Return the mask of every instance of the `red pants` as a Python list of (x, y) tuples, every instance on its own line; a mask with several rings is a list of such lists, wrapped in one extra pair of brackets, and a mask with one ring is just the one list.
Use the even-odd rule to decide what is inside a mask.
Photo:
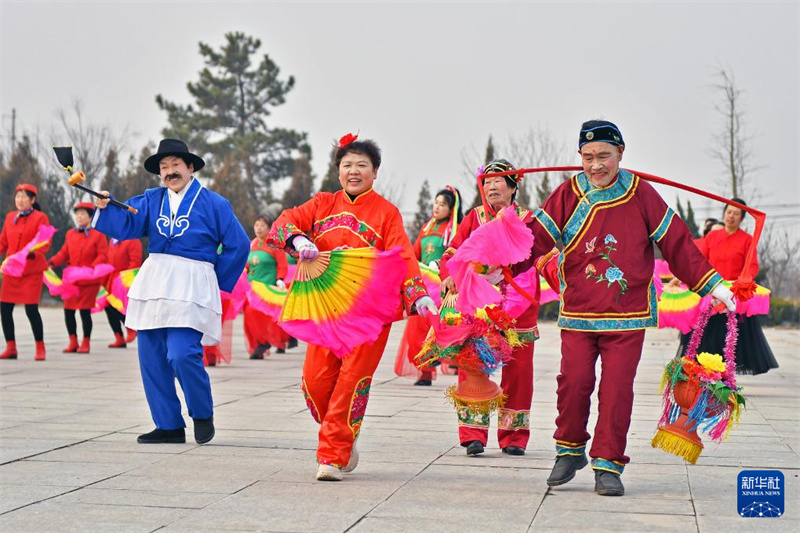
[(624, 454), (634, 398), (633, 385), (642, 350), (645, 330), (613, 332), (591, 332), (562, 330), (562, 356), (560, 373), (558, 377), (556, 433), (558, 455), (574, 455), (582, 452), (590, 436), (587, 430), (590, 408), (591, 397), (596, 381), (595, 370), (596, 360), (600, 356), (602, 373), (598, 393), (598, 417), (590, 454), (595, 469), (609, 470), (621, 473), (630, 458)]
[[(534, 346), (532, 341), (512, 351), (512, 359), (501, 371), (501, 387), (508, 398), (504, 408), (498, 410), (498, 440), (501, 448), (512, 446), (526, 448), (530, 434), (530, 413), (533, 391), (533, 360)], [(488, 437), (489, 416), (469, 409), (458, 409), (459, 438), (461, 445), (477, 440), (486, 445)], [(459, 383), (467, 377), (463, 371), (459, 376)]]
[(346, 466), (350, 458), (353, 443), (359, 432), (366, 409), (372, 377), (379, 363), (389, 336), (391, 325), (386, 325), (375, 343), (361, 345), (343, 359), (337, 357), (329, 350), (309, 343), (303, 369), (303, 390), (310, 412), (320, 425), (317, 459), (320, 464), (329, 464), (340, 467)]

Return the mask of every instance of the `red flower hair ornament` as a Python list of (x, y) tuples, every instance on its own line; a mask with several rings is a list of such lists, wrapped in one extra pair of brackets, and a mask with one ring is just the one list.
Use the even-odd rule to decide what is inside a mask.
[(358, 134), (354, 134), (348, 133), (340, 138), (338, 145), (338, 150), (344, 148), (348, 146), (358, 139)]

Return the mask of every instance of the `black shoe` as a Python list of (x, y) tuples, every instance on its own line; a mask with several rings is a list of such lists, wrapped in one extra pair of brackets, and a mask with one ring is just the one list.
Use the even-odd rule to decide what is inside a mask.
[(525, 449), (521, 447), (513, 446), (509, 446), (502, 448), (502, 452), (506, 454), (511, 455), (520, 456), (525, 455)]
[(548, 486), (557, 486), (565, 484), (574, 478), (577, 470), (584, 468), (588, 463), (587, 457), (583, 454), (579, 456), (572, 456), (566, 455), (557, 457), (555, 464), (547, 481)]
[(148, 433), (137, 436), (137, 442), (141, 444), (177, 443), (185, 443), (185, 432), (184, 428), (179, 428), (170, 430), (156, 429)]
[(287, 346), (288, 349), (296, 348), (298, 345), (298, 341), (297, 339), (292, 337), (292, 338), (289, 339)]
[(270, 344), (259, 344), (250, 356), (250, 360), (264, 360), (264, 353), (270, 348)]
[(194, 419), (194, 431), (195, 441), (199, 444), (205, 444), (212, 440), (215, 435), (213, 416), (207, 419)]
[(608, 496), (620, 496), (624, 495), (625, 490), (621, 480), (620, 475), (612, 472), (597, 470), (595, 473), (595, 490), (599, 495)]
[(277, 348), (279, 349), (276, 349), (276, 353), (279, 354), (285, 354), (286, 352), (286, 350), (281, 348)]
[(469, 456), (473, 456), (478, 455), (484, 453), (484, 445), (479, 441), (476, 440), (466, 443), (466, 454)]
[(432, 380), (424, 379), (419, 379), (413, 384), (416, 386), (431, 386), (432, 384)]

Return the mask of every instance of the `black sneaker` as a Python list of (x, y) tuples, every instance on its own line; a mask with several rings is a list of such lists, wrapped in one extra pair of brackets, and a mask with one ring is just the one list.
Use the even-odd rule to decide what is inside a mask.
[(271, 344), (259, 344), (250, 356), (250, 360), (264, 360), (264, 353), (270, 348)]
[(432, 380), (424, 379), (419, 379), (413, 384), (416, 386), (431, 386), (432, 384)]
[(199, 444), (205, 444), (212, 440), (215, 435), (213, 416), (207, 419), (194, 419), (194, 431), (195, 441)]
[(158, 429), (145, 434), (139, 435), (137, 439), (137, 443), (144, 444), (176, 443), (185, 443), (185, 432), (184, 428), (179, 428), (170, 430)]
[(277, 348), (279, 349), (276, 349), (276, 353), (279, 354), (285, 354), (286, 352), (286, 350), (281, 348)]
[(521, 447), (513, 446), (508, 446), (503, 448), (502, 447), (502, 452), (509, 455), (520, 456), (525, 455), (525, 449)]
[(466, 454), (469, 456), (473, 456), (478, 455), (484, 453), (484, 445), (479, 441), (476, 440), (466, 443)]
[(625, 494), (624, 486), (621, 481), (620, 475), (613, 472), (598, 470), (595, 473), (595, 492), (604, 496), (621, 496)]
[(290, 337), (287, 346), (287, 348), (290, 349), (296, 348), (298, 345), (298, 341), (296, 338)]
[(573, 479), (577, 471), (587, 466), (588, 462), (585, 454), (578, 456), (573, 456), (565, 455), (557, 457), (555, 464), (547, 481), (548, 486), (557, 486), (565, 484)]

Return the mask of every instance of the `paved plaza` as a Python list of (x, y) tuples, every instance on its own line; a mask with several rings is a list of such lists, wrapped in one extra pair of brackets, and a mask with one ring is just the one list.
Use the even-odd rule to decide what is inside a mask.
[[(740, 377), (748, 403), (740, 424), (720, 447), (708, 443), (696, 466), (649, 446), (662, 408), (658, 387), (664, 364), (674, 354), (678, 335), (672, 330), (648, 332), (636, 384), (636, 399), (627, 450), (632, 459), (623, 476), (627, 492), (623, 498), (597, 497), (589, 467), (564, 487), (548, 490), (545, 482), (554, 460), (555, 387), (559, 364), (559, 337), (553, 322), (544, 323), (535, 350), (535, 385), (531, 440), (525, 457), (509, 457), (498, 450), (494, 426), (485, 455), (468, 458), (458, 443), (454, 409), (443, 401), (443, 392), (455, 379), (444, 375), (430, 387), (417, 387), (393, 374), (394, 356), (404, 324), (396, 325), (375, 378), (359, 444), (361, 459), (357, 470), (338, 483), (314, 481), (317, 426), (308, 413), (299, 387), (304, 351), (299, 348), (258, 362), (246, 359), (240, 318), (235, 325), (233, 364), (210, 368), (215, 405), (216, 438), (205, 447), (193, 443), (189, 415), (186, 445), (138, 445), (136, 435), (153, 429), (141, 386), (135, 343), (122, 351), (105, 348), (112, 336), (104, 315), (96, 315), (92, 354), (61, 354), (67, 339), (60, 308), (43, 309), (48, 350), (47, 362), (33, 362), (33, 340), (22, 308), (15, 310), (20, 360), (0, 362), (0, 531), (161, 532), (233, 531), (322, 532), (473, 531), (477, 532), (576, 531), (800, 531), (800, 330), (771, 328), (766, 332), (782, 368), (764, 375)], [(737, 473), (749, 469), (780, 469), (786, 478), (786, 511), (781, 518), (740, 518), (737, 513)]]

